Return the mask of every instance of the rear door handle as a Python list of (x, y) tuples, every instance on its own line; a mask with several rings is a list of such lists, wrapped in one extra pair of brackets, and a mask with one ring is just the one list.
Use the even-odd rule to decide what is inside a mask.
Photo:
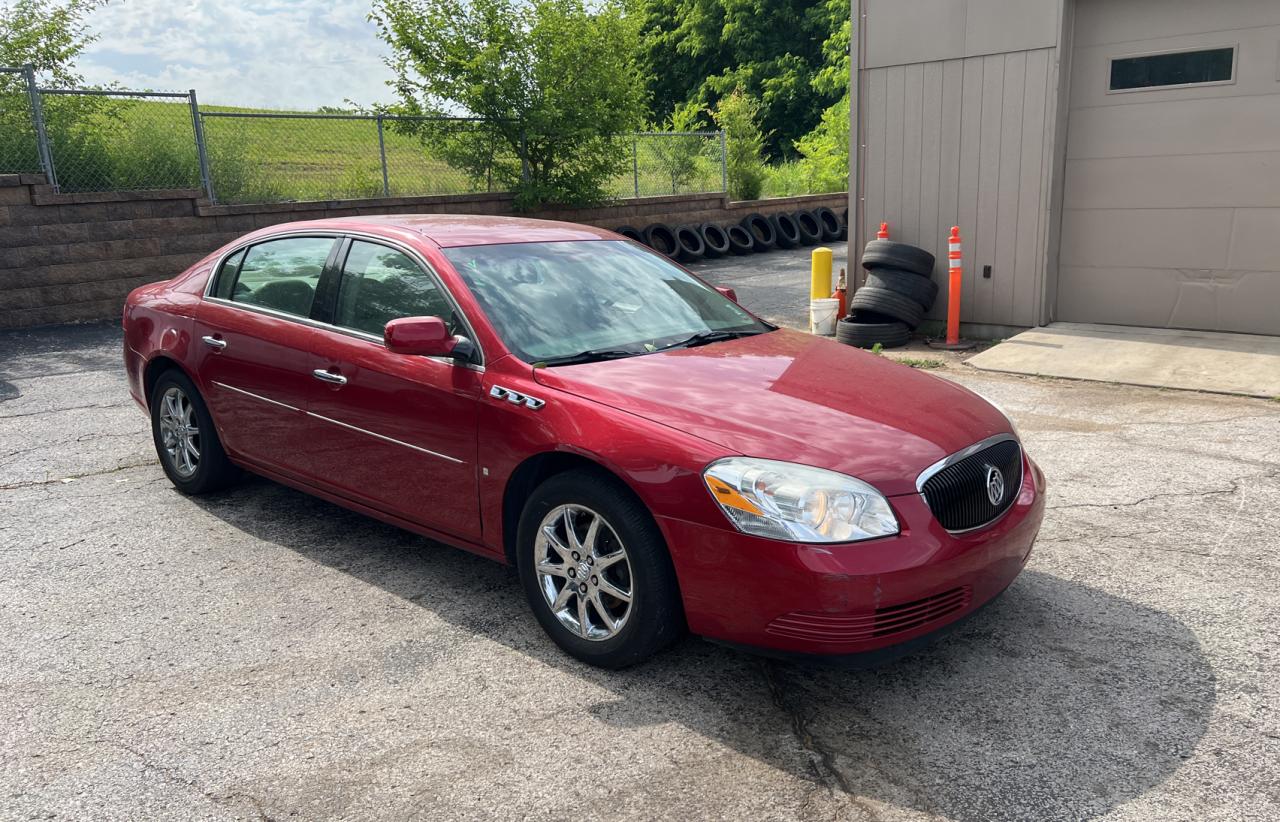
[(316, 369), (312, 372), (314, 377), (322, 381), (337, 385), (345, 385), (348, 379), (340, 374), (336, 374), (324, 369)]
[(227, 342), (222, 339), (207, 335), (202, 337), (202, 341), (207, 345), (218, 350), (224, 350), (227, 346)]

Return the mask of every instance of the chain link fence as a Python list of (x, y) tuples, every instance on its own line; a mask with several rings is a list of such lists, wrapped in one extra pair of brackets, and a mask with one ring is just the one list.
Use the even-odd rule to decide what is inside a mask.
[(195, 110), (193, 94), (40, 89), (45, 127), (54, 171), (54, 181), (61, 191), (104, 191), (201, 188), (201, 177), (193, 114)]
[[(30, 68), (0, 68), (0, 173), (43, 172), (59, 192), (199, 188), (216, 203), (250, 203), (478, 193), (511, 191), (527, 170), (522, 156), (528, 135), (475, 118), (402, 116), (344, 113), (288, 113), (199, 106), (195, 92), (177, 93), (38, 88)], [(606, 141), (619, 153), (618, 167), (630, 169), (607, 183), (607, 193), (618, 198), (726, 191), (725, 144), (722, 132), (643, 132)]]
[(718, 192), (728, 190), (724, 132), (702, 131), (698, 132), (641, 132), (630, 136), (631, 174), (615, 180), (610, 193), (618, 198)]

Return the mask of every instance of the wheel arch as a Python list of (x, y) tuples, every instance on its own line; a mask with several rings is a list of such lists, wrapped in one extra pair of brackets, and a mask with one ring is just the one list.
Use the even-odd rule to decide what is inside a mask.
[(593, 471), (608, 475), (643, 505), (649, 516), (654, 517), (649, 506), (621, 473), (607, 465), (605, 461), (575, 451), (553, 450), (531, 455), (519, 464), (511, 474), (503, 490), (501, 523), (502, 533), (502, 546), (505, 558), (513, 567), (517, 564), (516, 545), (519, 521), (526, 502), (535, 489), (552, 477), (573, 470)]
[(165, 353), (156, 353), (146, 364), (143, 371), (142, 389), (144, 401), (150, 406), (152, 391), (156, 382), (163, 373), (172, 369), (180, 372), (198, 386), (198, 382), (177, 359)]

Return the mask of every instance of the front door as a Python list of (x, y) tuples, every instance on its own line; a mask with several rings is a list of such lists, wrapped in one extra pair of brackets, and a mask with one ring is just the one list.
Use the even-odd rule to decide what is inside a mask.
[(392, 319), (409, 316), (438, 316), (456, 324), (455, 308), (437, 279), (406, 254), (386, 245), (354, 239), (345, 254), (330, 322), (336, 329), (319, 333), (309, 367), (312, 385), (308, 404), (316, 437), (307, 445), (313, 468), (337, 493), (401, 517), (471, 541), (480, 541), (477, 466), (477, 409), (482, 389), (482, 373), (476, 368), (446, 359), (393, 354), (382, 343), (384, 325)]
[(310, 373), (310, 357), (318, 330), (302, 321), (310, 317), (323, 268), (335, 243), (334, 237), (289, 237), (259, 243), (226, 258), (207, 297), (198, 308), (195, 320), (196, 369), (223, 446), (235, 457), (294, 475), (304, 472), (307, 437), (306, 402), (314, 380)]

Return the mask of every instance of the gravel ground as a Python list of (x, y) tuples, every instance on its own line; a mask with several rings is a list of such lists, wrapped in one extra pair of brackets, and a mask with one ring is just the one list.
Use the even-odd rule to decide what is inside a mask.
[[(1280, 607), (1280, 405), (1264, 401), (974, 373), (960, 365), (938, 372), (993, 397), (1013, 415), (1050, 481), (1050, 511), (1028, 569), (1002, 599), (932, 649), (873, 672), (839, 672), (768, 662), (693, 638), (646, 666), (614, 674), (567, 659), (540, 633), (509, 570), (261, 480), (200, 500), (173, 492), (154, 461), (145, 418), (127, 397), (115, 327), (89, 326), (0, 336), (0, 819), (514, 819), (1223, 820), (1280, 819), (1280, 674), (1275, 639)], [(742, 280), (739, 293), (753, 306), (753, 283)]]

